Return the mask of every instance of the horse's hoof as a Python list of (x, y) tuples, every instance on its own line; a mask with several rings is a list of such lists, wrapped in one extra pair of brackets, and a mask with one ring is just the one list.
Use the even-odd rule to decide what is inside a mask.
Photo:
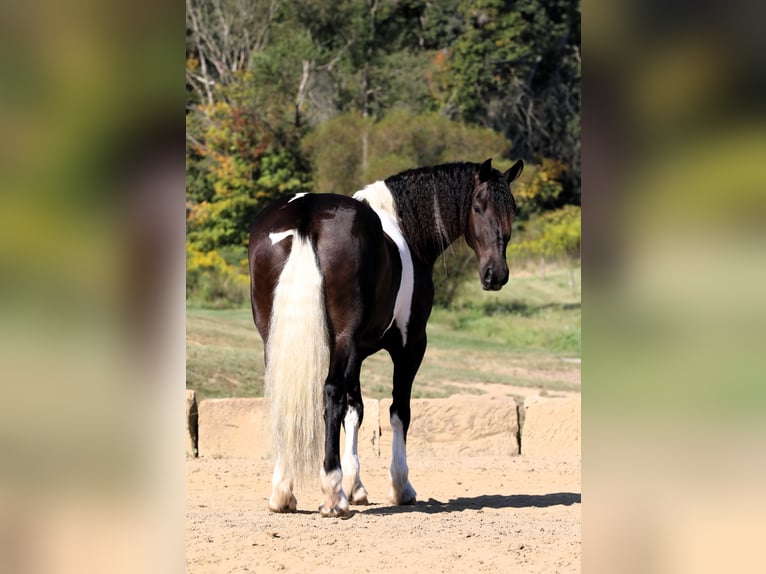
[(329, 518), (346, 518), (350, 516), (350, 511), (347, 505), (343, 506), (339, 504), (332, 507), (329, 507), (323, 504), (319, 507), (319, 511), (322, 517)]
[(406, 486), (400, 493), (393, 489), (389, 494), (389, 498), (392, 504), (397, 505), (412, 505), (416, 504), (416, 491), (408, 482)]
[(392, 494), (389, 498), (392, 504), (398, 506), (404, 506), (415, 505), (417, 501), (415, 496), (397, 496)]
[(275, 513), (292, 513), (296, 512), (296, 506), (291, 505), (287, 504), (280, 506), (276, 506), (269, 503), (269, 511)]
[(294, 495), (290, 495), (290, 497), (287, 501), (279, 502), (275, 501), (273, 498), (269, 500), (269, 504), (268, 507), (271, 512), (276, 513), (292, 513), (296, 512), (297, 508), (297, 501)]
[(415, 496), (414, 495), (406, 498), (402, 498), (400, 502), (399, 501), (399, 505), (415, 505), (417, 501)]
[(363, 486), (359, 486), (351, 495), (349, 500), (351, 504), (356, 505), (368, 505), (368, 494), (366, 490)]

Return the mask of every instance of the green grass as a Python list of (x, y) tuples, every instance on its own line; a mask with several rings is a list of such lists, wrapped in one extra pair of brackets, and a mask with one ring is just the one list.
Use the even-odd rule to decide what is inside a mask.
[(250, 310), (211, 310), (187, 308), (187, 354), (186, 369), (187, 387), (196, 390), (199, 398), (236, 396), (241, 397), (263, 396), (263, 344), (254, 326)]
[[(545, 279), (535, 274), (512, 275), (510, 282), (501, 292), (483, 292), (477, 282), (470, 282), (462, 290), (453, 310), (434, 309), (428, 328), (429, 347), (413, 387), (413, 397), (444, 397), (457, 393), (481, 393), (482, 384), (496, 384), (538, 388), (543, 391), (579, 390), (579, 364), (571, 359), (579, 358), (581, 352), (579, 269), (575, 273), (575, 294), (569, 286), (569, 275), (567, 269), (548, 269)], [(197, 391), (199, 399), (229, 396), (246, 397), (263, 396), (263, 348), (249, 309), (215, 310), (187, 308), (187, 386)], [(390, 397), (393, 365), (384, 351), (367, 358), (362, 367), (363, 396), (373, 398)]]

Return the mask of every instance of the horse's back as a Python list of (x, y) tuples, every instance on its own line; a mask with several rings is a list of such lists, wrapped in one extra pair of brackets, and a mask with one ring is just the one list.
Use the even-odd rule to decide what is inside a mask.
[(380, 228), (380, 222), (369, 206), (350, 197), (337, 194), (299, 194), (293, 197), (280, 199), (274, 202), (257, 215), (252, 224), (250, 236), (250, 249), (257, 248), (262, 241), (270, 236), (270, 244), (276, 244), (281, 237), (277, 234), (289, 231), (297, 231), (300, 236), (312, 238), (314, 242), (330, 228), (333, 233), (350, 233), (356, 235), (363, 229), (374, 235), (375, 227)]
[(268, 333), (268, 319), (271, 314), (272, 295), (285, 262), (290, 254), (295, 237), (304, 238), (311, 243), (316, 255), (317, 264), (323, 277), (328, 316), (335, 332), (339, 334), (348, 328), (355, 330), (361, 325), (371, 333), (384, 329), (393, 305), (393, 298), (386, 293), (396, 294), (395, 286), (401, 273), (400, 263), (392, 261), (391, 247), (385, 239), (380, 218), (368, 205), (350, 197), (333, 194), (307, 194), (274, 202), (256, 217), (251, 230), (249, 248), (249, 258), (251, 278), (251, 297), (256, 325), (265, 339)]

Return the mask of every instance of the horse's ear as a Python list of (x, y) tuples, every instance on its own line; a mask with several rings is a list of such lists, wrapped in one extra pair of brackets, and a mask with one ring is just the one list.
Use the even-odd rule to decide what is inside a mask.
[(492, 168), (491, 163), (492, 159), (490, 158), (483, 163), (481, 165), (479, 169), (479, 181), (484, 182), (489, 180), (491, 176)]
[(516, 163), (503, 174), (509, 184), (517, 179), (521, 174), (523, 170), (524, 164), (522, 160), (518, 160)]

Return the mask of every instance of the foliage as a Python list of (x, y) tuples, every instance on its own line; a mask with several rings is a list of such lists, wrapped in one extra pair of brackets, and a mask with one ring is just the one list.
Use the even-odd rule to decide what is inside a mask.
[[(452, 121), (438, 113), (415, 114), (407, 109), (396, 109), (376, 124), (356, 113), (339, 115), (321, 125), (304, 139), (304, 149), (312, 161), (314, 168), (314, 191), (351, 194), (368, 183), (395, 174), (405, 169), (451, 161), (465, 160), (482, 161), (489, 157), (501, 158), (510, 146), (503, 136), (492, 130)], [(365, 156), (365, 141), (368, 150)]]
[(213, 250), (203, 252), (198, 250), (187, 242), (187, 260), (186, 264), (187, 292), (187, 300), (196, 304), (214, 308), (241, 307), (249, 300), (248, 293), (249, 279), (242, 261), (229, 261), (219, 251)]
[(239, 73), (247, 69), (251, 53), (260, 49), (266, 44), (274, 16), (276, 3), (271, 0), (186, 0), (187, 59), (186, 63), (187, 105), (204, 103), (210, 106), (220, 99), (215, 92), (215, 86), (234, 83)]
[(579, 202), (580, 142), (580, 14), (579, 3), (568, 0), (519, 0), (512, 2), (497, 0), (461, 0), (459, 9), (466, 26), (453, 48), (449, 61), (451, 90), (444, 104), (446, 112), (470, 122), (488, 126), (503, 132), (513, 143), (512, 155), (530, 160), (547, 157), (561, 160), (569, 168), (565, 182), (568, 201)]
[[(297, 135), (284, 120), (283, 108), (274, 103), (262, 106), (254, 72), (243, 72), (234, 77), (230, 86), (220, 86), (215, 90), (220, 100), (211, 105), (198, 103), (187, 117), (187, 243), (189, 255), (187, 259), (187, 295), (192, 299), (209, 304), (237, 305), (246, 301), (247, 283), (245, 250), (250, 224), (258, 211), (275, 198), (309, 190), (309, 177), (299, 148)], [(236, 255), (225, 260), (220, 256), (227, 250)]]
[(527, 258), (536, 257), (577, 259), (580, 255), (581, 233), (581, 210), (579, 206), (569, 205), (557, 210), (546, 212), (530, 220), (520, 241), (511, 243), (508, 248), (509, 256), (513, 258)]
[(539, 165), (531, 165), (525, 168), (522, 177), (518, 183), (514, 184), (513, 193), (517, 203), (518, 210), (517, 217), (523, 221), (527, 221), (530, 217), (555, 208), (559, 204), (563, 189), (563, 179), (566, 169), (560, 160), (544, 158)]
[[(544, 214), (580, 204), (580, 4), (578, 0), (447, 0), (436, 2), (422, 0), (187, 0), (186, 90), (187, 146), (187, 242), (189, 246), (189, 296), (198, 300), (244, 300), (241, 287), (245, 246), (251, 219), (271, 199), (301, 191), (352, 193), (366, 184), (408, 168), (456, 160), (481, 161), (492, 156), (497, 167), (522, 157), (528, 166), (514, 190), (520, 208), (514, 233), (524, 240), (515, 248), (518, 253), (573, 252), (563, 228), (574, 229), (571, 217), (557, 220)], [(455, 298), (464, 268), (471, 269), (458, 249), (439, 266), (447, 271), (438, 298), (443, 305)]]
[(187, 149), (187, 161), (199, 172), (187, 204), (187, 226), (188, 240), (205, 252), (222, 245), (243, 245), (246, 239), (250, 221), (265, 203), (279, 196), (307, 190), (306, 182), (296, 164), (294, 156), (280, 146), (266, 124), (248, 107), (222, 102), (212, 106), (200, 105), (201, 120), (197, 126), (187, 123), (189, 134)]

